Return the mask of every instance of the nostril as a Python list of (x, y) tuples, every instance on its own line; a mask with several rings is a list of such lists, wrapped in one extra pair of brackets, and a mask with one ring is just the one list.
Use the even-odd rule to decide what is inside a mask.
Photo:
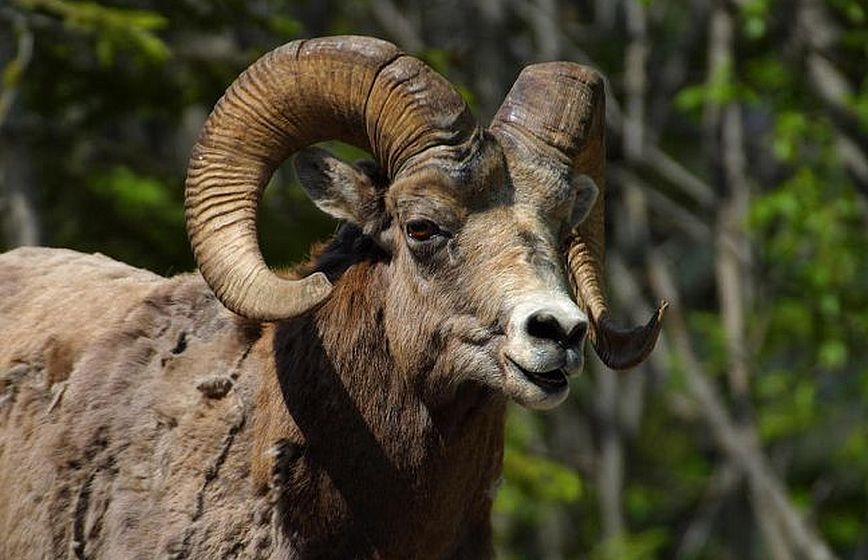
[(526, 332), (531, 336), (536, 338), (552, 340), (559, 342), (563, 340), (565, 333), (560, 323), (554, 315), (546, 312), (537, 312), (529, 317), (526, 324)]
[(525, 323), (525, 330), (528, 335), (534, 338), (553, 341), (566, 348), (578, 347), (587, 335), (588, 324), (587, 320), (559, 320), (555, 314), (547, 311), (538, 311), (528, 316)]
[(588, 328), (588, 323), (585, 321), (580, 321), (569, 333), (565, 341), (565, 347), (578, 347), (587, 334)]

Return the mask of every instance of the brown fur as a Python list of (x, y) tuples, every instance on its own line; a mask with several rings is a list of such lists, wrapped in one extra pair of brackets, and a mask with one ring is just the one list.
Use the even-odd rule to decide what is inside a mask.
[(490, 505), (501, 463), (504, 397), (470, 381), (451, 388), (445, 359), (451, 347), (431, 348), (438, 338), (404, 328), (403, 358), (396, 360), (385, 321), (401, 310), (390, 309), (391, 269), (378, 261), (376, 249), (358, 252), (363, 239), (350, 236), (321, 255), (318, 266), (336, 280), (335, 291), (322, 307), (297, 319), (259, 329), (225, 311), (197, 275), (163, 278), (106, 259), (62, 250), (22, 249), (0, 256), (0, 504), (0, 558), (477, 558), (491, 556)]
[[(220, 304), (198, 274), (166, 279), (107, 259), (62, 250), (20, 249), (0, 257), (0, 466), (0, 558), (397, 558), (483, 558), (492, 556), (490, 510), (502, 463), (506, 396), (531, 405), (547, 402), (544, 391), (509, 364), (518, 343), (540, 352), (548, 343), (551, 368), (563, 366), (567, 342), (530, 334), (529, 327), (511, 317), (519, 302), (567, 306), (570, 302), (559, 249), (569, 208), (516, 200), (498, 148), (490, 142), (469, 172), (455, 177), (436, 166), (420, 167), (387, 187), (371, 177), (379, 190), (345, 213), (361, 223), (348, 224), (296, 275), (323, 272), (335, 287), (323, 304), (294, 318), (263, 326), (234, 316)], [(325, 174), (308, 186), (315, 200), (332, 209), (353, 198), (354, 181), (367, 181), (363, 170), (323, 159)], [(431, 220), (446, 233), (418, 244), (405, 233), (408, 221)], [(582, 337), (569, 342), (572, 352), (581, 351)]]

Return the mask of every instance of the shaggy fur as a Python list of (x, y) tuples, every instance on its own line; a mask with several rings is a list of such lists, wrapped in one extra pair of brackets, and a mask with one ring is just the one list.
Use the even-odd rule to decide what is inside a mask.
[(350, 269), (346, 254), (359, 255), (358, 240), (335, 242), (316, 265), (335, 280), (335, 291), (323, 307), (293, 320), (261, 328), (226, 312), (197, 274), (165, 279), (102, 257), (52, 249), (18, 249), (0, 257), (0, 498), (0, 558), (479, 558), (491, 555), (490, 521), (491, 491), (501, 473), (504, 397), (469, 382), (455, 388), (448, 399), (394, 364), (383, 328), (387, 276), (373, 249)]
[[(264, 56), (238, 78), (212, 112), (191, 155), (185, 199), (187, 228), (197, 263), (221, 304), (198, 274), (165, 279), (109, 260), (62, 250), (20, 249), (0, 258), (0, 558), (142, 558), (405, 559), (484, 558), (492, 556), (490, 510), (502, 463), (505, 400), (541, 410), (559, 405), (569, 393), (568, 377), (582, 371), (584, 338), (591, 327), (599, 355), (612, 367), (629, 367), (646, 357), (656, 339), (662, 310), (642, 329), (616, 329), (608, 319), (602, 276), (604, 121), (602, 80), (590, 70), (568, 63), (537, 64), (524, 71), (489, 129), (481, 129), (458, 93), (422, 63), (382, 41), (357, 36), (295, 41)], [(291, 152), (328, 137), (371, 149), (379, 164), (353, 166), (315, 148), (297, 155), (298, 174), (313, 203), (347, 223), (317, 258), (288, 281), (266, 268), (256, 243), (256, 205), (273, 167)], [(567, 270), (592, 319), (576, 303)]]

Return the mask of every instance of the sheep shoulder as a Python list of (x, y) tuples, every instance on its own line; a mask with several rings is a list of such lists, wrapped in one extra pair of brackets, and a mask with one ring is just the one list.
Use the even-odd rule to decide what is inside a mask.
[(270, 339), (223, 308), (197, 274), (166, 278), (97, 256), (63, 250), (27, 248), (0, 255), (0, 417), (0, 532), (6, 536), (0, 548), (0, 557), (171, 557), (258, 557), (270, 548), (269, 503), (249, 482), (252, 415), (262, 367), (255, 362), (268, 354)]

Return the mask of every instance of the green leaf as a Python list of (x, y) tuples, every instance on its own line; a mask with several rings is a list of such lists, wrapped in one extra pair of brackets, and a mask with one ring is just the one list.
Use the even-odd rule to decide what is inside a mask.
[(767, 20), (769, 16), (770, 0), (748, 0), (739, 4), (740, 14), (744, 22), (743, 29), (746, 36), (754, 41), (762, 38), (766, 35), (767, 29)]
[(656, 528), (637, 533), (620, 535), (604, 541), (591, 552), (590, 556), (591, 560), (642, 560), (656, 557), (668, 543), (670, 539), (667, 530), (660, 528)]
[(692, 112), (701, 108), (705, 99), (705, 85), (695, 85), (686, 87), (681, 90), (676, 94), (675, 101), (675, 106), (685, 112)]
[(842, 367), (846, 364), (848, 355), (847, 347), (842, 340), (835, 339), (825, 341), (820, 345), (819, 354), (820, 363), (823, 367), (830, 368), (838, 368)]
[(497, 513), (527, 520), (537, 517), (541, 511), (558, 504), (569, 504), (577, 502), (583, 496), (583, 486), (581, 477), (576, 471), (552, 459), (532, 452), (529, 448), (532, 442), (538, 438), (536, 420), (524, 410), (510, 410), (507, 423), (507, 434), (502, 477), (503, 482), (495, 501), (494, 508)]
[(276, 15), (270, 17), (267, 21), (270, 29), (274, 32), (287, 38), (295, 38), (302, 32), (303, 28), (302, 23), (293, 18), (283, 15)]
[(17, 4), (26, 9), (43, 12), (61, 19), (69, 29), (94, 36), (98, 59), (102, 65), (112, 64), (115, 58), (115, 53), (121, 51), (129, 51), (140, 57), (142, 61), (153, 63), (162, 63), (172, 54), (166, 43), (153, 32), (168, 26), (168, 19), (153, 11), (118, 8), (106, 6), (94, 2), (66, 0), (15, 0)]

